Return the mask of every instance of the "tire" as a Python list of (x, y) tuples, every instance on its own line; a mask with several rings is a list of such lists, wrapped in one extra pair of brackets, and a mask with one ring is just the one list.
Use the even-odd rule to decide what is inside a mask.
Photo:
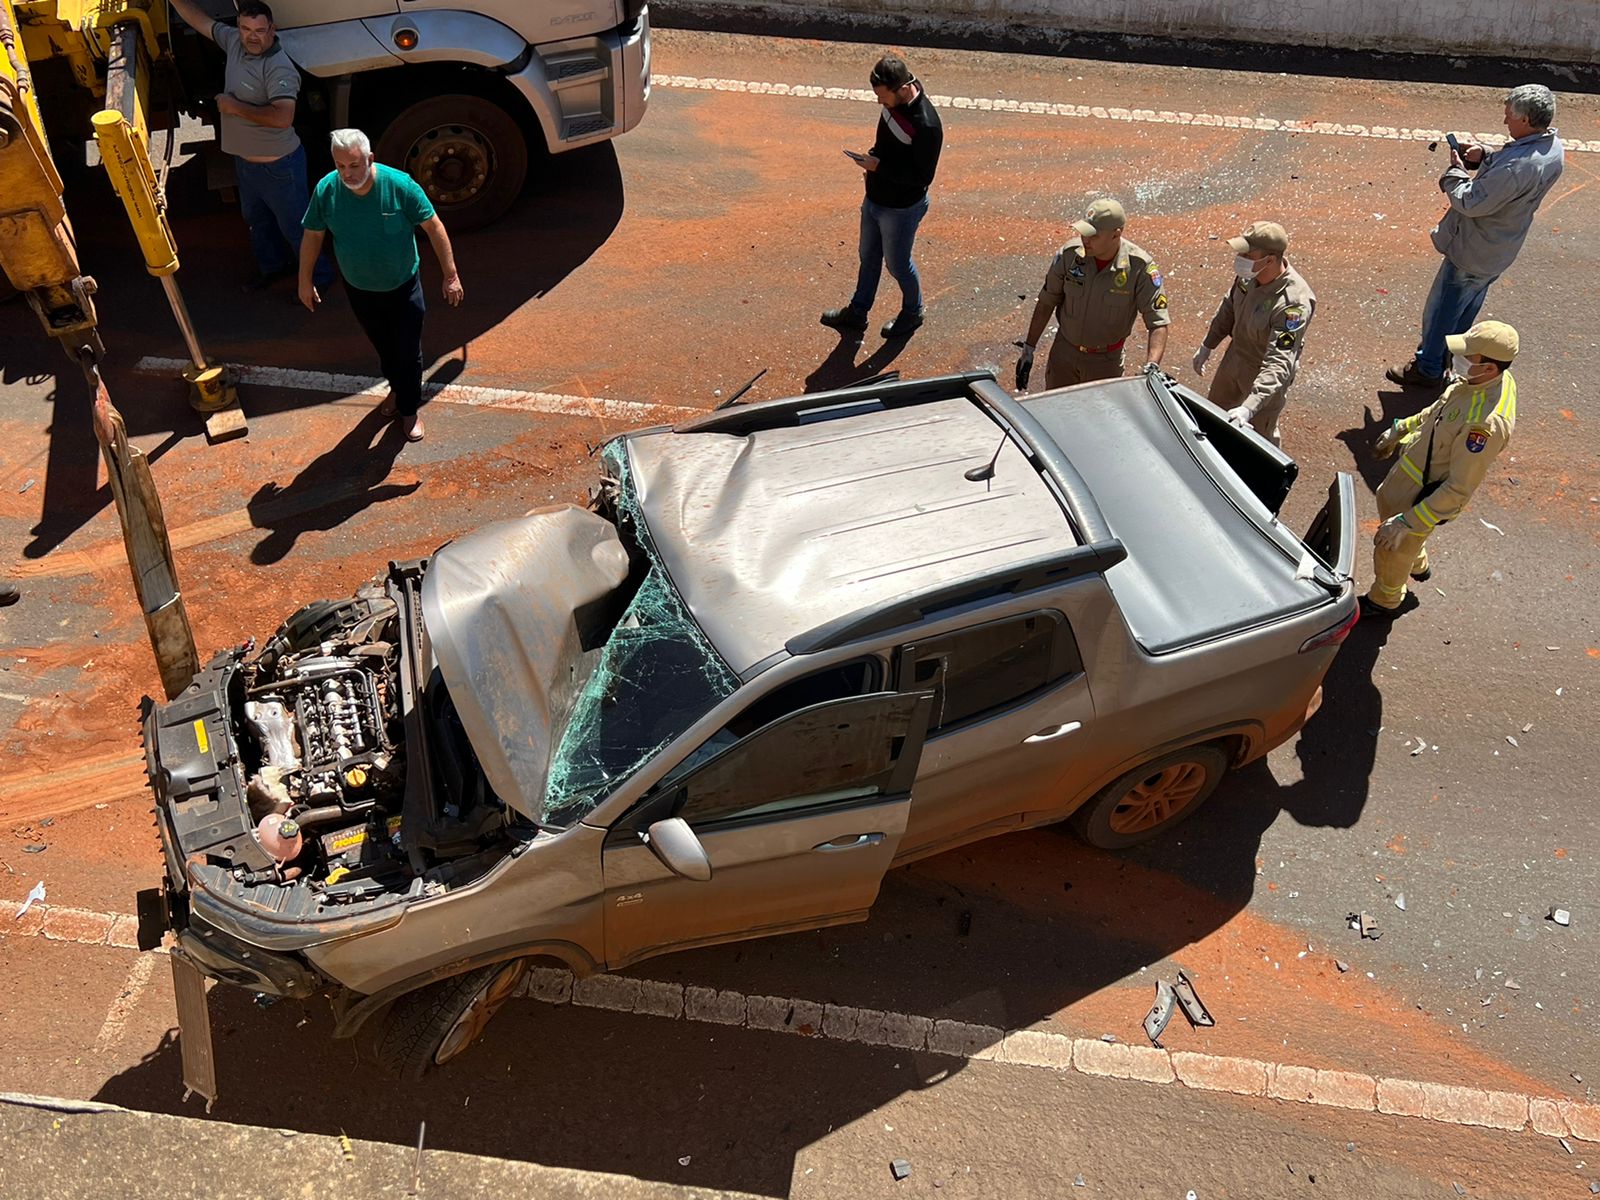
[(1074, 813), (1069, 821), (1080, 836), (1092, 846), (1116, 851), (1135, 846), (1161, 835), (1193, 814), (1212, 794), (1228, 769), (1229, 757), (1218, 745), (1208, 743), (1186, 748), (1158, 757), (1126, 773)]
[(497, 1010), (511, 997), (527, 972), (527, 959), (479, 968), (420, 988), (397, 999), (381, 1017), (382, 1024), (371, 1044), (380, 1067), (403, 1080), (418, 1080), (433, 1068), (445, 1065), (475, 1042)]
[(489, 98), (467, 94), (446, 94), (425, 99), (403, 109), (389, 122), (373, 151), (380, 162), (409, 172), (424, 189), (449, 230), (466, 230), (486, 226), (505, 214), (520, 195), (527, 176), (529, 157), (527, 138), (515, 118)]

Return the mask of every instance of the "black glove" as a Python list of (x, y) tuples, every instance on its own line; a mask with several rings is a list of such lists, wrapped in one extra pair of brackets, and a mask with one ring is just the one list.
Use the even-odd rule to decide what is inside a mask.
[(1015, 377), (1015, 390), (1019, 392), (1027, 390), (1034, 359), (1035, 348), (1022, 342), (1013, 343), (1020, 348), (1021, 352), (1017, 363)]

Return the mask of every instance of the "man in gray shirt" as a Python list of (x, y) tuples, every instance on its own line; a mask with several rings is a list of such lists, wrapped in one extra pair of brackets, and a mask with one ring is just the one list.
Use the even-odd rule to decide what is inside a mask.
[[(234, 157), (240, 206), (248, 227), (258, 271), (245, 282), (246, 291), (256, 290), (295, 272), (308, 194), (306, 155), (293, 124), (300, 81), (299, 70), (277, 38), (271, 9), (261, 0), (238, 0), (238, 29), (210, 18), (191, 0), (172, 0), (172, 5), (192, 28), (217, 44), (227, 55), (224, 92), (215, 97), (221, 124), (221, 149)], [(324, 257), (317, 264), (317, 284), (324, 287), (332, 281), (332, 264)]]
[(1445, 338), (1462, 333), (1475, 323), (1489, 287), (1513, 263), (1531, 226), (1535, 211), (1561, 174), (1564, 163), (1563, 145), (1551, 126), (1555, 117), (1556, 99), (1548, 87), (1533, 84), (1516, 87), (1506, 96), (1504, 118), (1511, 140), (1497, 151), (1474, 145), (1461, 154), (1451, 151), (1451, 164), (1438, 184), (1449, 200), (1449, 208), (1431, 234), (1434, 246), (1444, 257), (1425, 305), (1420, 343), (1410, 363), (1385, 370), (1386, 378), (1401, 385), (1436, 390), (1445, 385)]

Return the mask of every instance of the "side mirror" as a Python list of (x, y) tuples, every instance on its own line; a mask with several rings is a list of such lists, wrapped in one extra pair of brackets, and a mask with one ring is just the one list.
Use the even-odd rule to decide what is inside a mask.
[(645, 842), (662, 863), (679, 876), (696, 881), (709, 881), (712, 876), (712, 868), (703, 846), (689, 825), (682, 818), (668, 818), (649, 825), (644, 838)]

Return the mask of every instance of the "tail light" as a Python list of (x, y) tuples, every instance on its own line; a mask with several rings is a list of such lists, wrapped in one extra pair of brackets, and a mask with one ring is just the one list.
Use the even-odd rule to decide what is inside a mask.
[(1337, 646), (1345, 640), (1358, 622), (1360, 613), (1359, 605), (1353, 605), (1350, 613), (1336, 624), (1314, 635), (1303, 643), (1299, 649), (1299, 653), (1305, 653), (1328, 646)]

